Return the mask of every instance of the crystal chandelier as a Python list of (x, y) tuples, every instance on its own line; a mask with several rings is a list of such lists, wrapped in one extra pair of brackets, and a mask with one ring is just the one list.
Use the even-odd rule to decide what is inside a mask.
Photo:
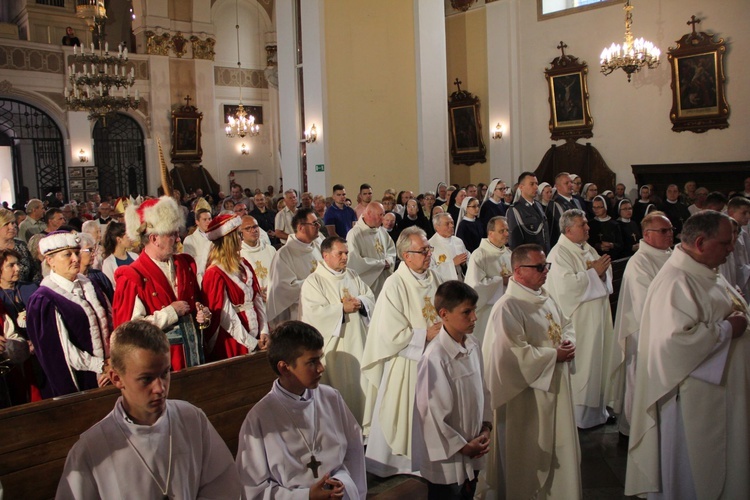
[(110, 55), (108, 44), (105, 40), (104, 29), (106, 18), (106, 11), (102, 0), (79, 0), (76, 11), (80, 17), (92, 17), (91, 30), (98, 42), (98, 53), (93, 42), (89, 53), (84, 46), (73, 48), (72, 64), (68, 67), (68, 84), (65, 88), (64, 95), (68, 109), (74, 111), (89, 111), (89, 120), (103, 119), (118, 110), (137, 109), (140, 102), (139, 90), (135, 90), (135, 95), (131, 96), (131, 89), (136, 81), (133, 68), (128, 73), (125, 66), (128, 60), (128, 50), (121, 45), (118, 46), (118, 56)]
[(660, 50), (652, 43), (641, 38), (635, 39), (631, 31), (633, 6), (627, 0), (624, 7), (626, 13), (625, 22), (625, 40), (622, 46), (613, 43), (609, 48), (605, 48), (600, 56), (601, 71), (604, 75), (608, 75), (614, 71), (621, 68), (627, 75), (629, 83), (633, 73), (639, 71), (644, 65), (651, 69), (656, 68), (659, 64)]
[(253, 137), (259, 135), (260, 131), (260, 126), (255, 123), (255, 116), (247, 114), (242, 103), (242, 71), (240, 59), (239, 11), (238, 0), (236, 2), (236, 32), (238, 59), (237, 65), (238, 69), (239, 104), (235, 116), (227, 116), (228, 124), (225, 128), (227, 137), (232, 138), (236, 136), (243, 138), (247, 135)]

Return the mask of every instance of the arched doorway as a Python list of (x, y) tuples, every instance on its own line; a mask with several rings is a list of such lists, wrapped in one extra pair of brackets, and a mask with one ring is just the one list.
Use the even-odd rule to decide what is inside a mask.
[(23, 204), (30, 198), (44, 198), (47, 193), (61, 191), (67, 200), (67, 187), (62, 133), (56, 123), (42, 110), (24, 102), (10, 99), (0, 99), (0, 135), (4, 136), (3, 142), (11, 147), (11, 159), (14, 173), (13, 188), (17, 196), (17, 202)]
[(98, 170), (99, 191), (103, 198), (110, 195), (115, 196), (132, 196), (143, 195), (147, 194), (144, 135), (140, 127), (134, 119), (124, 114), (118, 113), (107, 117), (105, 126), (101, 119), (96, 122), (93, 133), (94, 147), (94, 153)]

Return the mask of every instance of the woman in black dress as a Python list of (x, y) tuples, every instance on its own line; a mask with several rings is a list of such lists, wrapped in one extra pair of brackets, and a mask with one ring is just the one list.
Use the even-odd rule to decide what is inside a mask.
[(619, 216), (617, 220), (620, 230), (623, 247), (622, 256), (624, 257), (633, 255), (638, 249), (640, 241), (642, 237), (642, 233), (640, 225), (633, 220), (633, 206), (629, 199), (622, 199), (618, 205), (618, 212)]
[(473, 197), (466, 197), (462, 204), (458, 219), (456, 222), (456, 236), (462, 240), (467, 250), (471, 253), (479, 247), (482, 239), (486, 237), (486, 225), (479, 220), (479, 201)]

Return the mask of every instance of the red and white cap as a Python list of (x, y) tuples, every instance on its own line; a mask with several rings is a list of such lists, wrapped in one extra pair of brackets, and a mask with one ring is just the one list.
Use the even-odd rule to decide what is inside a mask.
[(126, 232), (129, 238), (135, 241), (139, 241), (142, 235), (147, 234), (167, 235), (180, 231), (185, 227), (184, 214), (173, 197), (165, 196), (146, 200), (139, 205), (132, 203), (126, 207), (125, 214)]
[(207, 229), (206, 235), (210, 241), (214, 241), (225, 236), (239, 228), (242, 222), (242, 218), (240, 216), (233, 214), (222, 214), (212, 219), (212, 220)]

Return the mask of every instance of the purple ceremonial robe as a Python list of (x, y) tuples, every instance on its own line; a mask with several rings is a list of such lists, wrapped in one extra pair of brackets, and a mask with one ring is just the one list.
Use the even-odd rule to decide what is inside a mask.
[[(70, 369), (67, 364), (58, 332), (55, 312), (59, 312), (72, 344), (82, 351), (93, 353), (89, 321), (83, 308), (45, 286), (41, 286), (31, 297), (27, 305), (27, 333), (35, 348), (36, 355), (47, 379), (39, 384), (42, 397), (46, 399), (98, 387), (97, 374), (90, 371), (79, 371)], [(104, 296), (99, 289), (95, 287), (100, 304), (106, 308)]]

